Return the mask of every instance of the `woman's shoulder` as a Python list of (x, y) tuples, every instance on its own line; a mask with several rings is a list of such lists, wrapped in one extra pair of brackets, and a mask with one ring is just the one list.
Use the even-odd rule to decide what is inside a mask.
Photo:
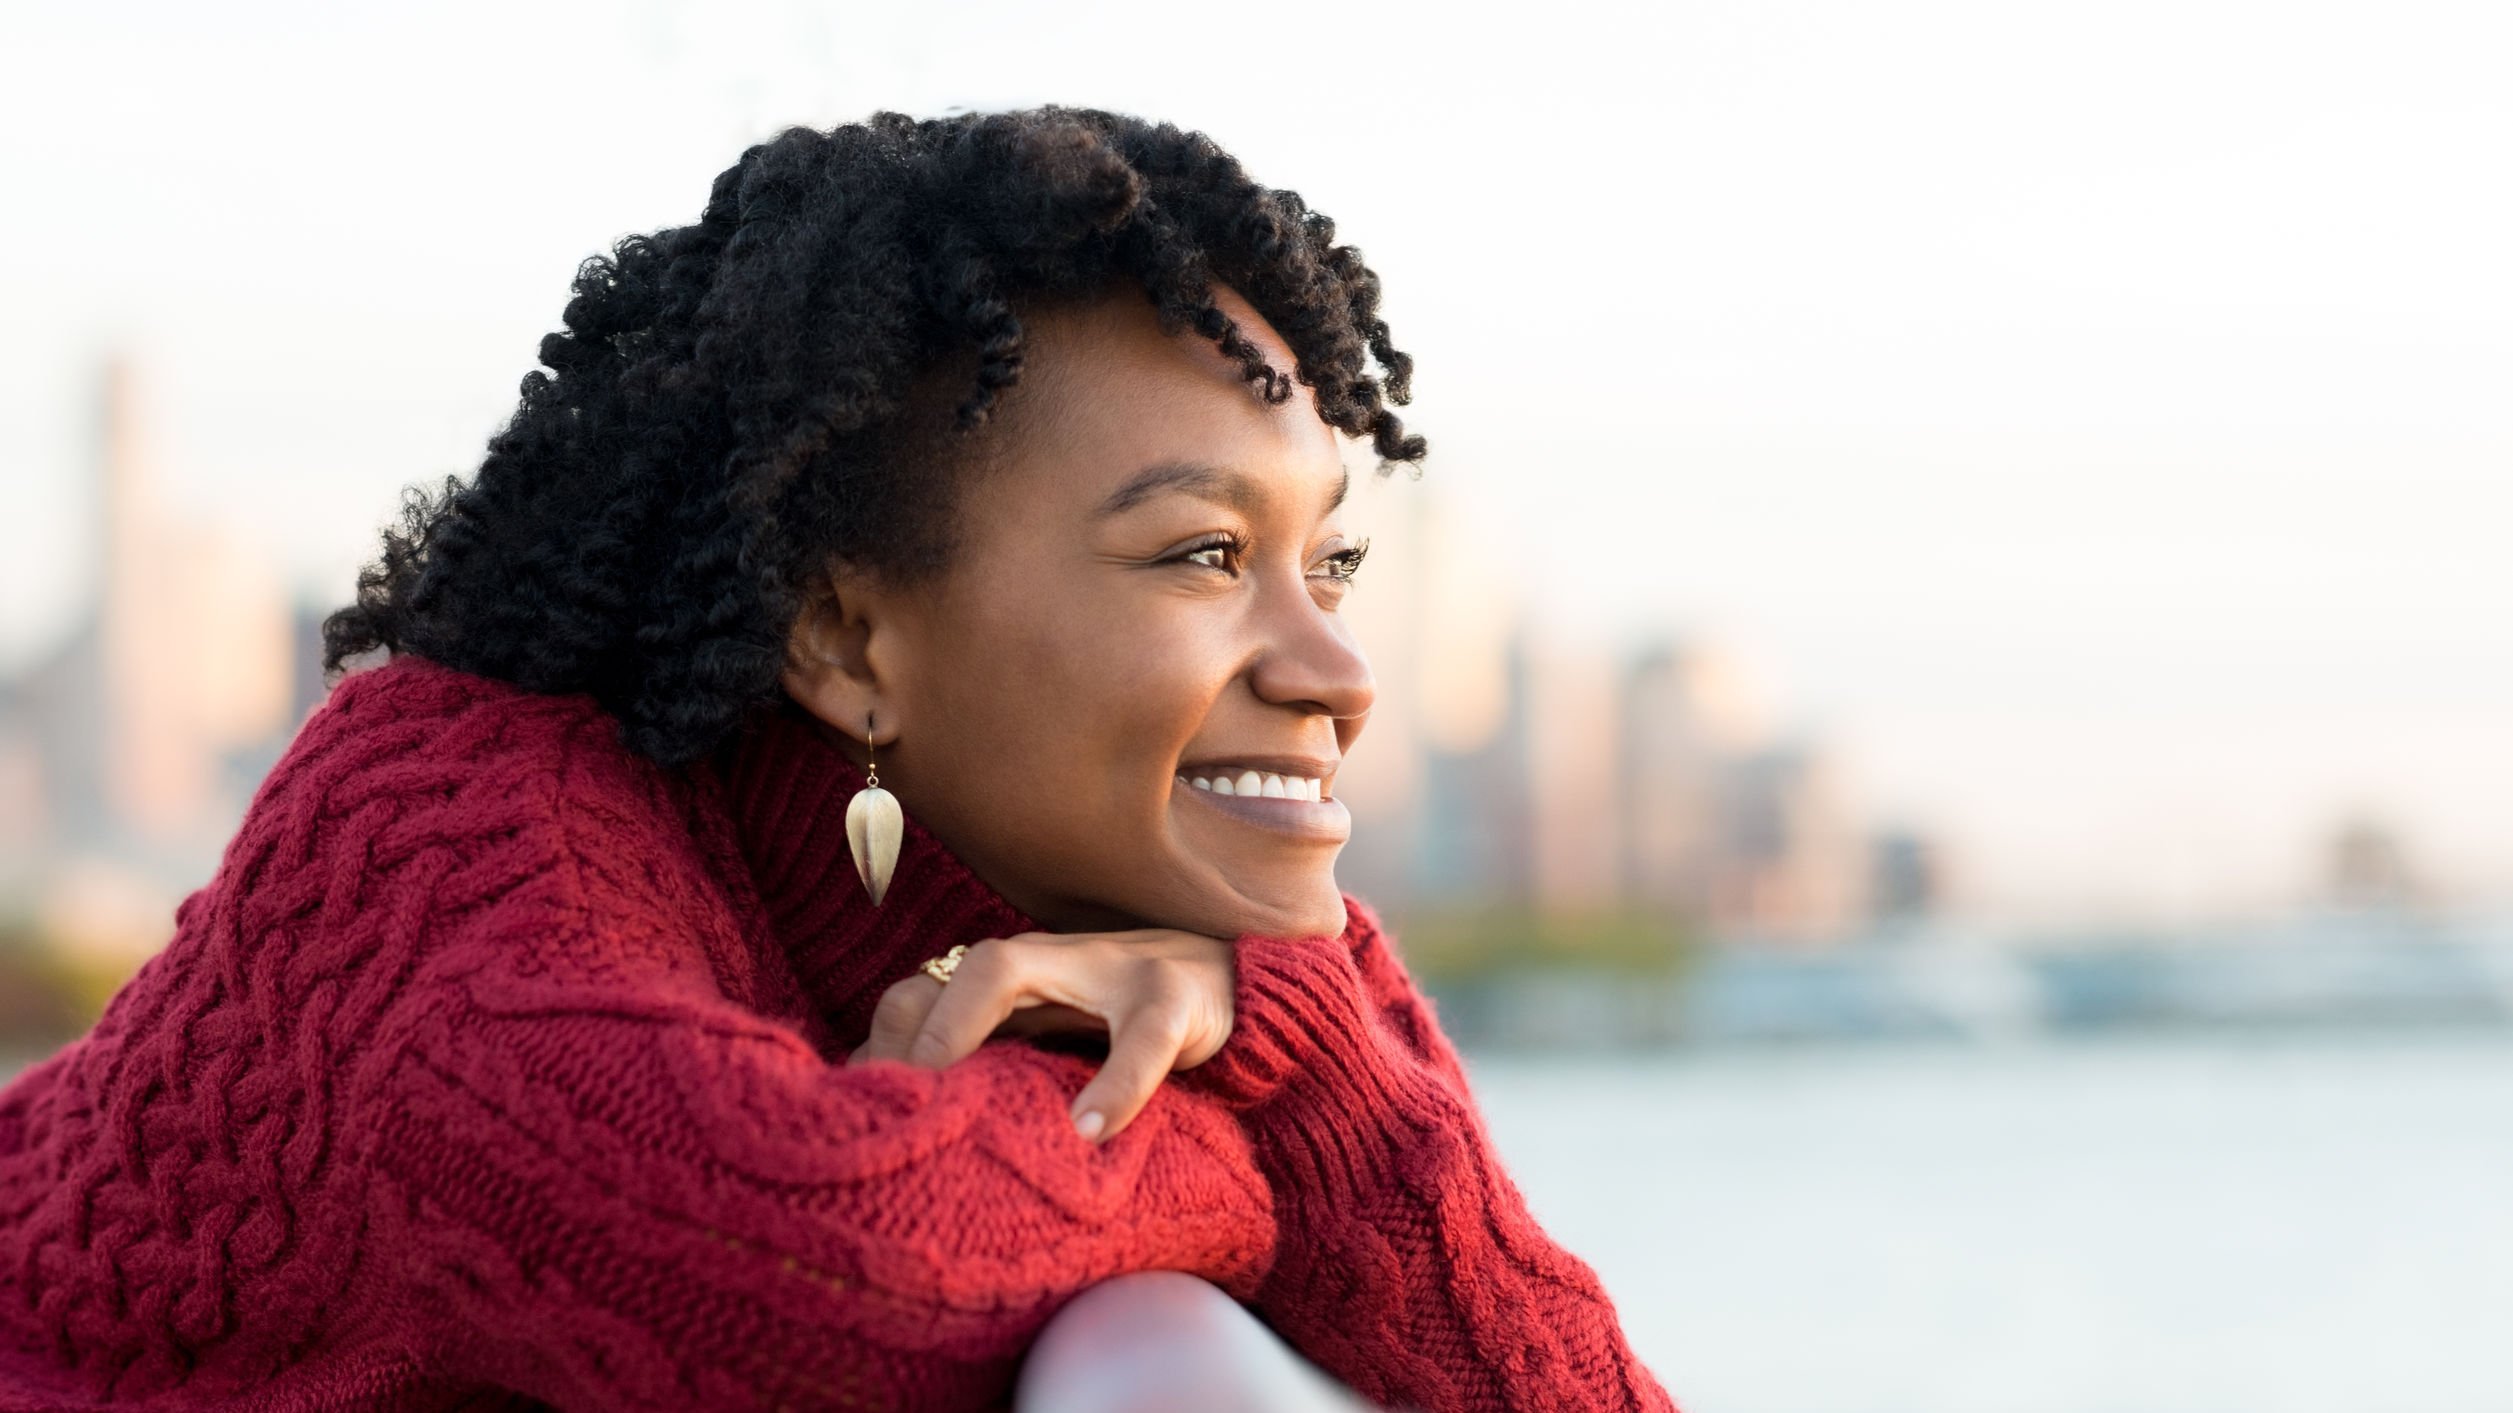
[(582, 739), (595, 725), (612, 725), (612, 744), (617, 744), (614, 720), (589, 693), (548, 693), (405, 653), (344, 675), (301, 725), (288, 754), (343, 754), (354, 760), (402, 757), (442, 763), (553, 754), (570, 746), (603, 744)]
[(329, 800), (334, 813), (367, 800), (426, 802), (491, 795), (547, 796), (552, 785), (584, 790), (660, 784), (666, 772), (627, 749), (615, 718), (588, 693), (547, 693), (403, 653), (389, 661), (346, 674), (306, 719), (262, 786), (265, 792), (303, 791), (309, 787)]
[(542, 693), (417, 657), (401, 656), (345, 676), (307, 718), (258, 791), (211, 882), (179, 906), (169, 956), (178, 960), (220, 935), (250, 935), (259, 966), (275, 975), (320, 977), (393, 955), (401, 1001), (480, 978), (567, 975), (642, 985), (709, 973), (709, 958), (740, 932), (739, 894), (727, 885), (709, 799), (692, 772), (668, 769), (631, 750), (615, 717), (588, 695)]
[(379, 876), (422, 856), (439, 862), (420, 871), (459, 866), (492, 851), (520, 872), (547, 865), (555, 853), (637, 855), (641, 836), (668, 842), (687, 832), (680, 777), (627, 748), (615, 717), (588, 694), (547, 693), (399, 653), (387, 662), (347, 674), (308, 716), (256, 792), (231, 852), (264, 853), (281, 867), (354, 848), (369, 875)]

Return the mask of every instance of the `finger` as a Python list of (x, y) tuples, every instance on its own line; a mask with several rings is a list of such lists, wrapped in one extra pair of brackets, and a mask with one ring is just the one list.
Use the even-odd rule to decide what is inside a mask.
[(1007, 939), (993, 939), (979, 944), (966, 954), (927, 1011), (905, 1048), (908, 1063), (940, 1069), (970, 1055), (1027, 997), (1027, 979), (1034, 971), (1029, 944)]
[(1107, 1021), (1098, 1014), (1056, 1002), (1038, 1000), (1033, 993), (991, 1033), (1000, 1037), (1029, 1038), (1052, 1035), (1107, 1033)]
[(1124, 1129), (1148, 1102), (1153, 1091), (1173, 1067), (1184, 1033), (1182, 1013), (1172, 1004), (1136, 1009), (1113, 1027), (1108, 1059), (1078, 1095), (1072, 1107), (1077, 1130), (1086, 1138), (1103, 1143)]
[(877, 1004), (866, 1042), (851, 1056), (852, 1061), (879, 1059), (906, 1060), (910, 1043), (945, 987), (942, 983), (920, 973), (891, 984)]

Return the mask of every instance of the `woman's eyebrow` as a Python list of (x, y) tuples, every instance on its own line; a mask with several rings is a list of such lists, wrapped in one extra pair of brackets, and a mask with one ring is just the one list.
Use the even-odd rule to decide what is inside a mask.
[[(1238, 471), (1190, 461), (1159, 462), (1137, 471), (1106, 497), (1094, 513), (1094, 518), (1105, 518), (1125, 512), (1165, 492), (1191, 494), (1226, 505), (1252, 517), (1267, 496), (1260, 482)], [(1321, 517), (1341, 505), (1350, 489), (1350, 469), (1344, 469), (1321, 513)]]

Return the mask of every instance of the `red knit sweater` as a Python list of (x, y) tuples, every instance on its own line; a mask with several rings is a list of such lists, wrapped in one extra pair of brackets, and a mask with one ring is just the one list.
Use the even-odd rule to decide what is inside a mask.
[(405, 656), (341, 682), (261, 786), (215, 877), (178, 907), (174, 937), (112, 1000), (93, 1030), (0, 1089), (0, 1409), (304, 1409), (961, 1409), (1001, 1405), (1026, 1344), (1067, 1297), (1124, 1271), (1182, 1269), (1218, 1283), (1324, 1368), (1376, 1401), (1431, 1409), (1673, 1409), (1628, 1345), (1592, 1270), (1541, 1232), (1496, 1158), (1454, 1053), (1361, 902), (1341, 938), (1237, 938), (1237, 1028), (1214, 1060), (1168, 1079), (1130, 1127), (1101, 1147), (1076, 1135), (1067, 1109), (1095, 1062), (1021, 1041), (991, 1042), (944, 1071), (846, 1062), (884, 986), (950, 944), (1035, 929), (910, 817), (894, 883), (877, 910), (853, 877), (841, 821), (863, 774), (792, 709), (764, 714), (713, 759), (673, 772), (631, 754), (590, 697), (540, 695)]

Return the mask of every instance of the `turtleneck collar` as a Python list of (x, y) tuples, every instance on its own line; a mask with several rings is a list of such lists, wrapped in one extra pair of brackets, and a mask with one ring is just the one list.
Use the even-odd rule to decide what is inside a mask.
[(953, 945), (1044, 929), (1002, 897), (917, 821), (912, 782), (899, 782), (905, 832), (893, 876), (880, 906), (873, 905), (855, 870), (845, 831), (846, 806), (868, 777), (838, 746), (836, 732), (782, 694), (774, 706), (760, 709), (715, 760), (739, 843), (769, 921), (806, 997), (849, 1047), (862, 1039), (884, 988)]

